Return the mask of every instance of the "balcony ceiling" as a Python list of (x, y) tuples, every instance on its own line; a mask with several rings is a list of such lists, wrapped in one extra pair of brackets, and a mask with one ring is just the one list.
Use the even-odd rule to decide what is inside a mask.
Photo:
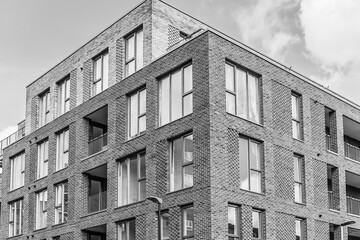
[(107, 125), (108, 114), (108, 110), (107, 106), (105, 106), (86, 116), (86, 118), (98, 123), (105, 125)]
[(349, 136), (352, 138), (356, 139), (360, 141), (360, 123), (357, 122), (351, 119), (344, 116), (343, 118), (344, 134), (345, 135)]
[(85, 173), (96, 177), (107, 178), (107, 166), (106, 164), (101, 166), (100, 166), (96, 168), (90, 170)]
[(86, 229), (86, 231), (89, 231), (99, 233), (106, 233), (106, 225), (100, 225), (102, 226), (98, 226)]

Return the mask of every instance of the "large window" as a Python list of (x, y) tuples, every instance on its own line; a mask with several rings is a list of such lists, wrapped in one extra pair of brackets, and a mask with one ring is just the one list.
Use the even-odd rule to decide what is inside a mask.
[(193, 206), (187, 206), (189, 207), (184, 207), (182, 210), (182, 239), (194, 240), (194, 211)]
[(68, 182), (64, 182), (55, 186), (55, 224), (59, 224), (65, 222), (67, 222), (68, 216)]
[(226, 77), (226, 110), (230, 113), (251, 121), (253, 122), (260, 123), (260, 107), (259, 84), (259, 79), (252, 74), (231, 64), (226, 63), (225, 67)]
[(104, 52), (93, 60), (94, 64), (93, 66), (94, 72), (94, 77), (92, 87), (92, 96), (94, 96), (98, 94), (108, 88), (109, 67), (109, 56), (108, 52)]
[(56, 160), (56, 171), (60, 170), (68, 166), (69, 156), (69, 129), (67, 129), (57, 134), (57, 141)]
[(43, 190), (45, 191), (38, 192), (36, 195), (36, 229), (38, 229), (45, 228), (47, 225), (47, 190)]
[(295, 198), (295, 202), (302, 203), (304, 202), (303, 195), (303, 177), (304, 169), (303, 162), (303, 158), (297, 155), (294, 155), (293, 159), (294, 163), (294, 184)]
[(305, 228), (304, 224), (305, 220), (298, 218), (296, 218), (295, 221), (295, 234), (296, 238), (294, 239), (299, 240), (304, 240), (305, 238)]
[(9, 237), (17, 236), (18, 235), (22, 234), (23, 230), (23, 200), (21, 199), (22, 200), (18, 200), (11, 203), (9, 203)]
[(193, 136), (192, 134), (186, 135), (172, 141), (171, 144), (171, 149), (170, 170), (170, 191), (174, 191), (185, 188), (192, 187), (193, 185)]
[(162, 236), (162, 240), (169, 240), (170, 238), (170, 225), (169, 227), (170, 221), (170, 214), (167, 212), (163, 212), (161, 215), (161, 222)]
[(263, 236), (263, 216), (262, 211), (255, 209), (253, 209), (252, 214), (252, 239), (264, 239)]
[(159, 125), (161, 126), (168, 123), (178, 119), (189, 114), (193, 113), (193, 84), (192, 69), (192, 65), (187, 65), (161, 79), (159, 83)]
[(301, 129), (301, 104), (300, 106), (301, 100), (301, 96), (295, 93), (292, 93), (291, 97), (292, 107), (292, 128), (293, 138), (297, 139), (301, 139), (302, 138)]
[(118, 175), (119, 173), (118, 182), (119, 194), (118, 198), (118, 202), (119, 206), (128, 204), (143, 200), (145, 199), (146, 195), (146, 158), (145, 151), (136, 155), (126, 159), (119, 162), (118, 169)]
[(37, 170), (37, 179), (39, 179), (48, 175), (48, 141), (46, 138), (46, 140), (40, 143), (37, 148), (38, 149), (38, 153)]
[(39, 95), (39, 108), (38, 123), (38, 127), (40, 127), (46, 124), (50, 121), (50, 92), (49, 90), (43, 93), (44, 94)]
[(24, 185), (25, 167), (25, 153), (23, 152), (19, 154), (10, 159), (11, 170), (10, 175), (11, 173), (10, 180), (10, 190), (13, 190), (23, 186)]
[(255, 192), (262, 193), (262, 174), (261, 167), (262, 169), (261, 158), (261, 144), (254, 140), (243, 137), (239, 137), (239, 148), (240, 172), (240, 185), (241, 189), (248, 190)]
[(141, 134), (145, 132), (146, 128), (146, 89), (141, 89), (135, 93), (128, 97), (128, 103), (128, 138), (130, 139)]
[(239, 223), (239, 211), (238, 207), (231, 205), (229, 205), (228, 208), (228, 240), (238, 240), (240, 239), (239, 232), (240, 228)]
[(58, 116), (59, 116), (69, 111), (70, 109), (70, 79), (69, 77), (59, 82), (58, 87), (58, 101), (57, 110)]
[(141, 29), (137, 31), (136, 31), (130, 35), (125, 39), (125, 48), (126, 53), (125, 62), (125, 77), (126, 77), (132, 74), (143, 67), (143, 30)]
[(122, 222), (118, 224), (118, 236), (117, 240), (135, 240), (136, 233), (135, 228), (135, 220), (130, 220), (128, 221)]

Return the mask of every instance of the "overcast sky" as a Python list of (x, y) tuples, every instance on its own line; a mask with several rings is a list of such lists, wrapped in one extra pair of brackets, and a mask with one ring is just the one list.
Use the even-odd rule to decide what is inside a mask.
[[(288, 66), (300, 73), (343, 95), (360, 105), (360, 0), (214, 0), (163, 0), (168, 3), (251, 47)], [(16, 124), (25, 118), (25, 87), (89, 40), (99, 33), (141, 2), (141, 0), (23, 0), (0, 0), (0, 105), (1, 109), (0, 122), (0, 140), (16, 130)]]

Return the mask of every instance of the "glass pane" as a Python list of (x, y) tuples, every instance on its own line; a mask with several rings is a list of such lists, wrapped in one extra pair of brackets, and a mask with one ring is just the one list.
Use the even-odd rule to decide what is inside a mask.
[(259, 123), (260, 119), (259, 115), (260, 109), (259, 104), (258, 79), (253, 76), (249, 74), (248, 75), (248, 86), (249, 94), (248, 98), (249, 102), (249, 120)]
[(182, 86), (181, 75), (181, 71), (179, 71), (171, 75), (171, 121), (173, 121), (181, 117), (182, 117), (182, 90), (181, 92)]
[(143, 66), (143, 32), (141, 29), (141, 31), (137, 33), (136, 42), (136, 70), (138, 70), (142, 68)]
[(184, 138), (185, 151), (184, 158), (184, 163), (192, 162), (193, 160), (193, 135), (189, 135)]
[(130, 180), (129, 178), (130, 184), (129, 188), (130, 190), (129, 203), (137, 202), (138, 200), (138, 175), (137, 162), (137, 158), (136, 156), (130, 159)]
[(253, 237), (256, 238), (260, 238), (260, 212), (254, 211), (252, 213), (252, 221), (253, 233)]
[(291, 96), (292, 102), (292, 118), (298, 120), (299, 120), (299, 110), (298, 97), (293, 95)]
[(301, 221), (298, 219), (295, 220), (296, 230), (296, 236), (298, 239), (298, 236), (300, 240), (301, 238), (300, 239), (301, 236), (301, 231), (302, 233), (301, 228)]
[(138, 200), (140, 201), (145, 199), (146, 195), (146, 182), (147, 181), (143, 180), (139, 182), (139, 198)]
[(68, 112), (70, 109), (70, 101), (69, 100), (65, 102), (65, 112)]
[(184, 168), (184, 188), (191, 187), (193, 186), (193, 165), (192, 164), (185, 167)]
[(300, 173), (301, 166), (300, 164), (301, 160), (297, 157), (293, 157), (294, 163), (294, 180), (298, 182), (301, 182), (301, 171)]
[(248, 98), (247, 93), (247, 89), (246, 72), (243, 71), (239, 69), (236, 69), (237, 77), (237, 92), (236, 90), (237, 98), (237, 115), (243, 118), (246, 118), (247, 120), (247, 110), (248, 104), (247, 100)]
[(135, 60), (133, 60), (127, 64), (126, 67), (126, 76), (128, 76), (134, 73), (135, 71)]
[(145, 154), (141, 154), (140, 157), (140, 166), (139, 177), (141, 178), (146, 177), (146, 167)]
[(231, 94), (227, 92), (226, 95), (226, 111), (232, 114), (236, 114), (235, 111), (235, 103), (236, 99), (235, 95)]
[(142, 116), (139, 120), (139, 133), (141, 133), (145, 131), (146, 131), (146, 115)]
[(182, 173), (183, 153), (183, 143), (182, 138), (175, 140), (172, 145), (173, 145), (172, 151), (173, 153), (172, 159), (171, 174), (172, 181), (171, 182), (171, 191), (177, 190), (182, 188)]
[(121, 163), (120, 175), (121, 179), (121, 205), (124, 205), (128, 203), (127, 199), (128, 193), (128, 180), (127, 182), (128, 177), (127, 166), (127, 162), (125, 161)]
[(251, 171), (251, 177), (250, 181), (251, 183), (250, 190), (255, 192), (259, 192), (260, 194), (261, 190), (261, 173), (255, 171)]
[(170, 118), (169, 114), (170, 100), (170, 82), (169, 77), (168, 77), (162, 80), (161, 79), (160, 86), (160, 125), (163, 125), (169, 122)]
[(104, 90), (108, 88), (109, 71), (109, 55), (107, 52), (104, 56), (103, 54), (103, 86), (102, 90)]
[(170, 217), (168, 213), (164, 213), (163, 215), (162, 213), (162, 239), (169, 239), (170, 235), (169, 232), (169, 225)]
[(293, 138), (298, 139), (300, 139), (300, 123), (293, 120), (292, 122)]
[(192, 113), (193, 111), (193, 95), (192, 93), (187, 95), (183, 98), (183, 100), (184, 116), (185, 116)]
[(138, 104), (137, 102), (138, 96), (139, 95), (135, 94), (131, 96), (129, 102), (130, 100), (130, 109), (129, 113), (130, 115), (129, 122), (130, 120), (129, 125), (130, 137), (137, 135), (138, 131), (137, 127), (138, 123)]
[(101, 79), (101, 58), (100, 58), (96, 60), (95, 63), (95, 68), (94, 81), (96, 81), (100, 79)]
[(144, 90), (140, 91), (139, 95), (140, 94), (139, 98), (140, 96), (139, 109), (139, 115), (140, 115), (146, 112), (146, 89), (145, 88)]
[(240, 187), (243, 189), (249, 190), (249, 175), (248, 156), (249, 156), (248, 149), (248, 140), (241, 138), (239, 140), (239, 151), (240, 171)]
[(65, 86), (66, 90), (65, 93), (66, 91), (65, 97), (66, 99), (70, 98), (70, 79), (67, 79), (65, 82)]
[(135, 51), (135, 36), (133, 36), (128, 39), (127, 38), (126, 45), (126, 61), (133, 59), (135, 57), (134, 53), (135, 55), (134, 49)]
[(261, 169), (260, 164), (260, 153), (259, 144), (254, 142), (250, 141), (250, 168), (253, 169), (259, 170)]
[(237, 235), (237, 225), (236, 208), (234, 207), (228, 207), (228, 233), (230, 234)]
[(127, 236), (127, 232), (126, 223), (123, 223), (119, 224), (118, 234), (120, 235), (120, 239), (118, 240), (128, 240)]
[(185, 93), (192, 90), (193, 88), (192, 70), (192, 65), (190, 65), (184, 68), (184, 88), (183, 93)]
[(68, 151), (69, 149), (69, 130), (65, 130), (67, 131), (64, 131), (64, 151)]
[(135, 240), (135, 233), (136, 235), (135, 226), (135, 220), (131, 220), (133, 221), (129, 221), (129, 239), (127, 240)]
[(193, 236), (194, 234), (194, 214), (193, 207), (191, 207), (189, 208), (183, 209), (183, 236), (185, 237), (189, 236)]
[(295, 195), (295, 201), (301, 203), (302, 201), (302, 184), (298, 183), (294, 183)]
[(235, 92), (234, 75), (234, 67), (228, 64), (225, 65), (226, 81), (226, 89), (230, 91)]

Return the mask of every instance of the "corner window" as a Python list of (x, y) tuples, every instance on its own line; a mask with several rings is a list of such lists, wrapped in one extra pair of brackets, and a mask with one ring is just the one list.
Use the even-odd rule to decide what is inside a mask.
[(226, 110), (227, 112), (256, 123), (260, 123), (260, 105), (259, 82), (259, 78), (249, 72), (239, 68), (229, 63), (225, 63), (226, 83)]
[(174, 191), (194, 186), (193, 185), (193, 135), (191, 134), (176, 139), (171, 142), (171, 149), (170, 170), (170, 191)]
[(240, 229), (239, 220), (240, 219), (239, 215), (239, 211), (238, 207), (231, 205), (229, 205), (228, 208), (228, 240), (238, 240), (240, 239), (240, 235), (239, 233)]
[(70, 109), (70, 77), (67, 78), (58, 83), (58, 101), (57, 110), (58, 116), (59, 116), (69, 111)]
[(292, 128), (293, 138), (301, 140), (302, 139), (301, 124), (301, 96), (295, 93), (292, 93), (291, 97), (292, 107)]
[(302, 203), (304, 202), (304, 196), (303, 198), (304, 193), (303, 189), (304, 187), (304, 183), (303, 179), (304, 169), (303, 157), (296, 155), (295, 154), (293, 158), (294, 164), (294, 184), (295, 198), (295, 202)]
[(146, 164), (145, 160), (146, 158), (145, 151), (136, 155), (126, 159), (119, 162), (118, 169), (118, 185), (119, 191), (118, 202), (120, 206), (132, 203), (139, 201), (144, 200), (146, 196)]
[(48, 89), (47, 91), (40, 95), (39, 96), (39, 106), (38, 123), (38, 127), (41, 127), (46, 124), (50, 121), (50, 92)]
[(296, 238), (294, 239), (299, 240), (304, 240), (305, 238), (305, 220), (298, 218), (296, 218), (295, 221), (295, 234)]
[(38, 192), (36, 195), (36, 229), (38, 229), (45, 228), (47, 225), (47, 190), (43, 190), (45, 191)]
[(17, 236), (18, 235), (22, 234), (23, 230), (23, 199), (19, 200), (9, 203), (9, 237)]
[(159, 125), (161, 126), (176, 120), (193, 112), (193, 84), (192, 69), (192, 65), (187, 65), (161, 79), (159, 83)]
[(143, 30), (141, 29), (137, 31), (136, 31), (128, 36), (125, 40), (125, 50), (126, 54), (125, 61), (125, 77), (126, 77), (132, 74), (143, 67)]
[(252, 239), (264, 239), (263, 234), (263, 213), (262, 211), (257, 209), (253, 209), (252, 214)]
[(108, 88), (109, 62), (109, 55), (107, 51), (96, 57), (93, 61), (93, 66), (94, 72), (93, 71), (94, 78), (93, 76), (92, 91), (92, 96), (94, 96), (98, 94)]
[(39, 179), (48, 175), (48, 141), (46, 138), (46, 140), (40, 143), (37, 148), (38, 150), (38, 154), (37, 171), (37, 179)]
[(25, 168), (25, 153), (23, 152), (15, 156), (10, 159), (10, 169), (11, 167), (10, 174), (10, 191), (21, 187), (24, 186)]
[(131, 95), (128, 99), (128, 139), (130, 139), (143, 133), (146, 131), (146, 89), (142, 89)]
[(182, 239), (194, 240), (194, 211), (193, 206), (187, 206), (189, 207), (184, 207), (182, 210)]
[(136, 233), (135, 224), (135, 219), (131, 220), (119, 223), (118, 226), (118, 236), (117, 240), (135, 240)]
[(58, 224), (62, 223), (67, 222), (68, 216), (68, 182), (64, 182), (55, 186), (55, 224)]
[(69, 129), (67, 129), (57, 134), (56, 140), (57, 138), (56, 163), (56, 171), (60, 170), (68, 166), (69, 156)]
[(239, 159), (241, 168), (240, 169), (240, 185), (241, 189), (248, 190), (255, 192), (262, 193), (262, 172), (261, 167), (262, 169), (261, 156), (261, 143), (251, 139), (243, 137), (239, 137)]

